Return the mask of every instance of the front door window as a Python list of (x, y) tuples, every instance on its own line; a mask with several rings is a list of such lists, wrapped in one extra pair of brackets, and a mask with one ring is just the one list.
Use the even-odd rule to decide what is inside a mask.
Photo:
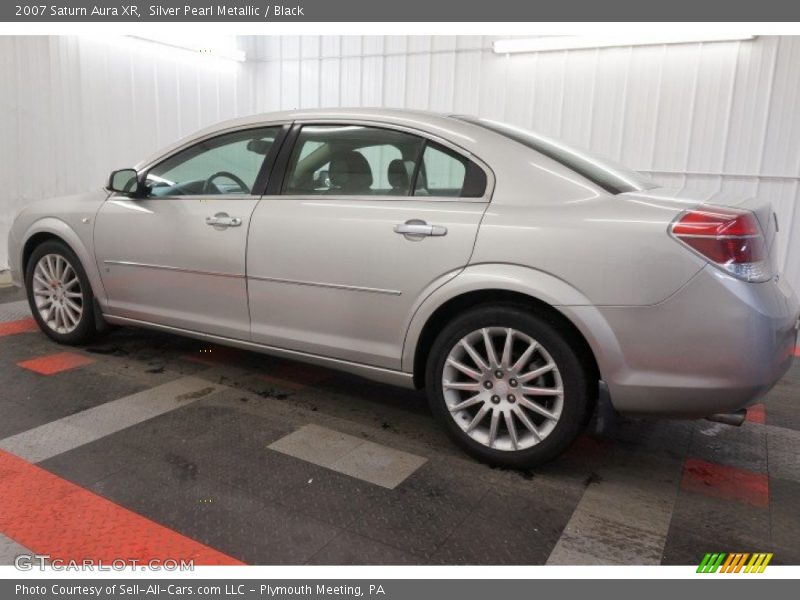
[(171, 156), (150, 170), (145, 178), (149, 197), (157, 197), (195, 195), (250, 195), (266, 157), (280, 129), (276, 126), (234, 132), (205, 140)]

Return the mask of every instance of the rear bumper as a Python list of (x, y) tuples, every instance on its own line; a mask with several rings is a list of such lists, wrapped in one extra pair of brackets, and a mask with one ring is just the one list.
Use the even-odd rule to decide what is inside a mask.
[(603, 377), (608, 384), (612, 405), (620, 413), (693, 418), (734, 411), (754, 403), (784, 375), (791, 363), (797, 338), (797, 327), (800, 310), (797, 297), (788, 285), (779, 280), (756, 284), (742, 282), (708, 266), (682, 289), (666, 301), (650, 307), (602, 307), (598, 309), (615, 338), (612, 352), (601, 352), (598, 360)]

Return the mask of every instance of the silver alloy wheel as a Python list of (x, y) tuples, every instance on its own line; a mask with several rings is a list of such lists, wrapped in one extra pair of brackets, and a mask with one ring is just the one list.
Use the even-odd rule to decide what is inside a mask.
[(75, 330), (80, 322), (82, 317), (84, 300), (80, 281), (74, 268), (64, 256), (57, 254), (47, 254), (39, 259), (34, 270), (32, 287), (36, 306), (41, 319), (52, 330), (60, 334), (68, 334)]
[(508, 451), (522, 450), (536, 445), (550, 434), (557, 424), (562, 412), (564, 395), (561, 375), (551, 355), (533, 338), (515, 329), (500, 327), (490, 327), (474, 331), (457, 342), (446, 359), (442, 376), (444, 399), (451, 416), (461, 429), (474, 440), (492, 449)]

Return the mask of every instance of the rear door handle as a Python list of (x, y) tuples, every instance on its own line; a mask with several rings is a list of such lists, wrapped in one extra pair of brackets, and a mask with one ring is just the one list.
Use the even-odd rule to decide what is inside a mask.
[(431, 225), (421, 220), (414, 219), (405, 222), (405, 223), (395, 225), (394, 232), (408, 236), (443, 236), (447, 234), (447, 228), (440, 225)]
[(213, 216), (206, 217), (205, 221), (207, 225), (217, 228), (237, 227), (242, 225), (242, 219), (238, 217), (231, 217), (226, 213), (218, 213)]

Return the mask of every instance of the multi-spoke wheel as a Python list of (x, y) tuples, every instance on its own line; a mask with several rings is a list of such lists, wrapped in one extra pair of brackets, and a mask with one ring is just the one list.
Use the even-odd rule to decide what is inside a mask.
[(44, 323), (55, 332), (61, 334), (67, 334), (75, 330), (80, 322), (83, 312), (83, 304), (84, 300), (80, 281), (74, 268), (65, 257), (59, 254), (48, 254), (41, 257), (34, 267), (33, 280), (33, 293), (35, 302), (39, 315)]
[(444, 420), (449, 431), (460, 444), (483, 460), (508, 466), (528, 467), (548, 460), (564, 450), (579, 432), (590, 404), (590, 387), (585, 368), (568, 339), (549, 322), (514, 306), (476, 309), (457, 318), (440, 333), (431, 352), (426, 378), (433, 411)]
[(511, 327), (485, 327), (470, 333), (457, 342), (449, 354), (443, 371), (442, 384), (447, 408), (456, 422), (471, 438), (488, 447), (500, 450), (516, 450), (528, 448), (540, 442), (552, 432), (560, 417), (563, 404), (563, 389), (560, 373), (550, 354), (533, 338)]
[(56, 241), (48, 241), (35, 248), (28, 261), (26, 272), (26, 285), (30, 307), (41, 329), (51, 338), (61, 343), (75, 344), (87, 341), (94, 332), (93, 296), (85, 273), (77, 257), (66, 245)]

